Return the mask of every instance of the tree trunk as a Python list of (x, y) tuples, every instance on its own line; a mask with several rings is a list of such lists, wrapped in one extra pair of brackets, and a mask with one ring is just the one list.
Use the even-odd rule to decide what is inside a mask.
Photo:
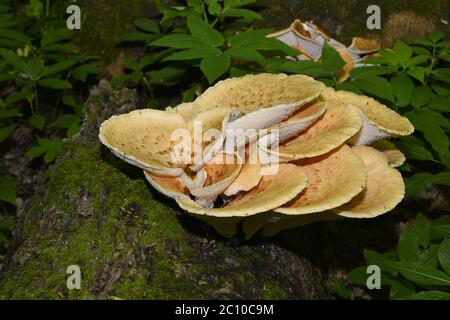
[[(277, 238), (248, 241), (226, 240), (220, 237), (206, 224), (179, 210), (174, 202), (161, 196), (146, 183), (141, 171), (115, 158), (106, 148), (102, 147), (97, 138), (99, 124), (113, 114), (128, 112), (136, 107), (138, 97), (134, 91), (127, 89), (112, 90), (107, 82), (102, 82), (92, 92), (86, 104), (86, 119), (80, 134), (64, 143), (64, 154), (51, 169), (46, 185), (26, 205), (12, 240), (0, 280), (0, 299), (194, 299), (239, 298), (248, 299), (271, 298), (289, 298), (308, 299), (327, 298), (328, 294), (323, 287), (322, 275), (316, 262), (311, 262), (313, 257), (320, 261), (320, 252), (305, 244), (316, 242), (314, 229), (303, 228), (301, 233), (291, 233)], [(72, 265), (80, 266), (81, 273), (81, 288), (69, 290), (67, 286), (67, 268)]]

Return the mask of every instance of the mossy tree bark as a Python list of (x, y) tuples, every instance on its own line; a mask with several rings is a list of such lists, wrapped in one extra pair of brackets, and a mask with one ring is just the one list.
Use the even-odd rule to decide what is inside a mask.
[[(303, 241), (297, 237), (246, 242), (229, 241), (219, 237), (205, 224), (178, 210), (175, 204), (154, 192), (143, 179), (141, 171), (117, 159), (99, 143), (97, 137), (99, 124), (112, 114), (127, 112), (136, 107), (137, 93), (128, 89), (113, 90), (107, 82), (102, 82), (93, 90), (86, 104), (87, 115), (81, 133), (64, 143), (64, 154), (50, 170), (48, 181), (40, 193), (30, 200), (21, 216), (18, 227), (12, 239), (5, 266), (0, 278), (0, 298), (65, 299), (122, 299), (249, 298), (292, 298), (311, 299), (329, 297), (322, 285), (320, 266), (320, 251), (308, 253), (305, 243), (315, 243), (314, 232), (306, 230), (302, 233)], [(82, 274), (81, 289), (68, 290), (66, 284), (66, 270), (71, 265), (79, 266)], [(293, 248), (298, 248), (297, 243), (303, 243), (302, 250), (292, 253)]]

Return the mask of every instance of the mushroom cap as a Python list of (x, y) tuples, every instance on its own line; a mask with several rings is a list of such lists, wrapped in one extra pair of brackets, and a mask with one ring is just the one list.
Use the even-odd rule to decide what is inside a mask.
[(370, 123), (388, 134), (403, 136), (413, 133), (414, 128), (408, 119), (401, 116), (391, 109), (380, 103), (374, 99), (366, 96), (356, 94), (352, 92), (342, 91), (336, 91), (330, 88), (328, 88), (321, 93), (322, 97), (327, 101), (331, 103), (334, 101), (338, 102), (341, 101), (351, 104), (361, 110)]
[(375, 142), (370, 146), (382, 152), (387, 158), (388, 162), (391, 167), (396, 168), (404, 164), (406, 160), (405, 156), (401, 151), (396, 148), (394, 144), (387, 140), (380, 140)]
[(332, 210), (339, 215), (351, 218), (372, 218), (385, 213), (391, 210), (403, 199), (405, 191), (404, 183), (401, 175), (399, 171), (390, 167), (384, 154), (371, 147), (363, 146), (356, 146), (351, 149), (362, 159), (367, 169), (368, 175), (367, 183), (363, 191), (354, 197), (351, 201), (344, 205)]
[(149, 170), (162, 175), (178, 176), (184, 171), (180, 168), (184, 165), (177, 167), (171, 160), (173, 148), (171, 140), (171, 136), (174, 130), (180, 128), (186, 128), (186, 123), (184, 119), (181, 115), (174, 113), (170, 113), (158, 110), (143, 109), (133, 111), (127, 114), (113, 116), (101, 124), (99, 132), (99, 137), (102, 143), (110, 149), (114, 154), (127, 162), (145, 170)]
[(189, 191), (185, 185), (180, 181), (179, 177), (163, 176), (158, 175), (144, 169), (144, 174), (148, 182), (157, 190), (163, 194), (173, 199), (185, 198), (189, 200)]
[(279, 143), (281, 143), (303, 131), (313, 123), (326, 112), (326, 104), (321, 101), (315, 101), (310, 104), (299, 110), (286, 120), (278, 124), (271, 127), (270, 129), (278, 129), (279, 138), (278, 139)]
[(257, 186), (262, 177), (261, 164), (257, 163), (255, 164), (247, 163), (243, 165), (243, 166), (239, 174), (236, 179), (232, 182), (224, 192), (225, 196), (231, 196), (236, 194), (242, 191), (248, 191), (254, 187)]
[(314, 158), (305, 159), (296, 161), (295, 163), (305, 169), (308, 177), (308, 185), (305, 190), (283, 206), (275, 209), (274, 211), (290, 215), (295, 215), (315, 213), (335, 208), (348, 202), (355, 196), (363, 190), (367, 181), (367, 171), (364, 163), (358, 155), (351, 150), (346, 144), (324, 155)]
[(296, 103), (305, 99), (318, 97), (321, 92), (325, 87), (321, 82), (317, 81), (310, 77), (302, 75), (298, 75), (288, 76), (284, 74), (274, 74), (263, 73), (254, 75), (247, 75), (243, 77), (226, 79), (219, 82), (214, 86), (209, 88), (200, 96), (195, 101), (198, 112), (209, 110), (220, 107), (226, 107), (240, 110), (245, 114), (267, 107), (279, 105)]
[(313, 124), (304, 131), (288, 140), (279, 146), (278, 150), (273, 150), (265, 148), (260, 145), (263, 150), (287, 159), (293, 160), (318, 156), (322, 155), (338, 147), (354, 135), (360, 130), (362, 123), (361, 115), (359, 110), (351, 105), (348, 105), (341, 102), (327, 103), (327, 111)]
[(264, 212), (280, 206), (293, 198), (305, 188), (307, 184), (307, 178), (305, 170), (300, 167), (293, 164), (280, 164), (277, 175), (267, 175), (263, 176), (257, 186), (251, 189), (247, 192), (239, 193), (233, 198), (222, 208), (204, 208), (198, 205), (193, 201), (189, 199), (176, 199), (181, 208), (193, 213), (212, 216), (223, 217), (241, 216), (242, 217)]
[(379, 51), (380, 49), (380, 45), (379, 41), (375, 39), (371, 39), (356, 37), (354, 37), (350, 46), (349, 49), (351, 51), (358, 54), (367, 54)]

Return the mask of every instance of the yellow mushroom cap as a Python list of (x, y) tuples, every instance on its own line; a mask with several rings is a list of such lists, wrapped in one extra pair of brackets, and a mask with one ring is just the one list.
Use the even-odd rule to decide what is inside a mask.
[(341, 102), (345, 101), (346, 103), (351, 104), (361, 110), (370, 123), (388, 134), (403, 136), (413, 134), (414, 128), (408, 119), (401, 116), (391, 109), (380, 103), (374, 99), (366, 96), (356, 94), (352, 92), (342, 91), (335, 91), (331, 88), (327, 88), (321, 94), (325, 101), (331, 102)]
[(321, 82), (317, 81), (310, 77), (301, 75), (288, 76), (284, 74), (271, 74), (264, 73), (255, 75), (247, 75), (243, 77), (235, 78), (230, 78), (219, 82), (214, 86), (209, 88), (199, 97), (194, 101), (199, 112), (216, 108), (221, 107), (231, 108), (240, 110), (245, 114), (255, 111), (259, 109), (278, 105), (295, 103), (310, 98), (319, 96), (319, 95), (325, 87)]
[(254, 187), (257, 186), (262, 177), (261, 164), (258, 163), (254, 164), (247, 163), (243, 165), (243, 166), (239, 174), (236, 179), (232, 182), (224, 192), (225, 196), (231, 196), (236, 194), (242, 191), (248, 191)]
[(171, 160), (173, 150), (171, 139), (172, 132), (176, 129), (186, 127), (185, 119), (180, 115), (157, 110), (143, 109), (112, 117), (101, 124), (99, 135), (101, 142), (110, 149), (120, 158), (134, 165), (143, 169), (166, 175), (178, 176), (183, 172), (181, 168), (175, 168), (176, 166)]
[(189, 190), (183, 184), (180, 180), (179, 177), (163, 176), (158, 175), (144, 169), (144, 174), (148, 182), (157, 190), (163, 194), (173, 199), (185, 198), (189, 200)]
[(308, 177), (308, 185), (305, 190), (289, 202), (274, 211), (285, 214), (292, 215), (307, 214), (319, 212), (335, 208), (348, 202), (365, 188), (367, 177), (367, 171), (365, 165), (358, 155), (353, 152), (346, 144), (324, 155), (314, 158), (296, 161), (295, 163), (305, 169)]
[(362, 159), (365, 164), (368, 174), (368, 178), (366, 186), (363, 191), (356, 196), (348, 203), (340, 207), (332, 210), (339, 215), (351, 218), (372, 218), (385, 213), (391, 210), (403, 199), (405, 191), (404, 183), (400, 172), (390, 167), (384, 154), (371, 147), (363, 146), (356, 146), (351, 149)]
[(401, 151), (396, 148), (394, 144), (387, 140), (380, 140), (375, 142), (370, 146), (382, 152), (387, 158), (389, 165), (394, 168), (398, 167), (404, 164), (406, 160), (405, 156)]
[(240, 193), (222, 208), (204, 208), (196, 204), (193, 200), (179, 199), (177, 201), (181, 208), (193, 213), (212, 216), (223, 217), (241, 216), (242, 217), (264, 212), (280, 206), (293, 198), (305, 188), (307, 184), (307, 177), (304, 169), (293, 164), (280, 164), (278, 173), (274, 175), (267, 175), (263, 176), (258, 185), (247, 192)]
[(376, 52), (380, 50), (380, 45), (379, 41), (375, 39), (370, 39), (357, 37), (353, 37), (352, 43), (349, 48), (350, 51), (360, 54), (366, 54)]
[(312, 125), (307, 129), (279, 146), (278, 150), (263, 149), (264, 151), (272, 153), (284, 158), (293, 160), (318, 156), (326, 153), (338, 147), (358, 132), (362, 124), (362, 119), (358, 109), (350, 105), (339, 102), (340, 103), (328, 103), (326, 112)]

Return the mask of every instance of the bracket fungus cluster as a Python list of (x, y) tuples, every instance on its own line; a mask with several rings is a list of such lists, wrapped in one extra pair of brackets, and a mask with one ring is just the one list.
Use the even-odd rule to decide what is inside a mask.
[(176, 201), (180, 207), (213, 225), (224, 236), (234, 236), (240, 223), (247, 237), (262, 229), (262, 235), (272, 235), (281, 230), (315, 221), (340, 217), (357, 218), (372, 218), (392, 210), (404, 197), (404, 185), (401, 175), (395, 168), (403, 163), (404, 157), (386, 138), (411, 134), (415, 130), (408, 120), (371, 98), (348, 92), (336, 91), (307, 76), (278, 74), (258, 74), (224, 80), (208, 89), (194, 101), (161, 111), (148, 109), (137, 110), (130, 113), (111, 117), (101, 125), (99, 139), (118, 157), (144, 170), (145, 177), (155, 189)]
[(377, 40), (358, 37), (354, 37), (350, 46), (347, 46), (332, 38), (318, 26), (310, 22), (303, 22), (297, 19), (287, 28), (270, 34), (267, 37), (275, 38), (298, 50), (301, 54), (296, 57), (300, 60), (309, 60), (318, 61), (322, 55), (322, 49), (325, 43), (337, 50), (345, 64), (338, 80), (342, 82), (348, 79), (351, 69), (356, 65), (363, 64), (362, 60), (367, 56), (376, 54), (380, 49), (380, 45)]

